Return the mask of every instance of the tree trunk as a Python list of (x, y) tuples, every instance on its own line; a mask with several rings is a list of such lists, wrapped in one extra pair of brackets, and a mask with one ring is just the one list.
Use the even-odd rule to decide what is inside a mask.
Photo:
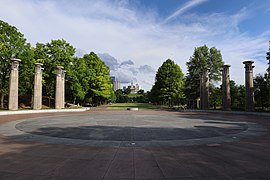
[(0, 105), (1, 109), (4, 109), (4, 97), (3, 93), (0, 93), (0, 98), (1, 102), (0, 100)]
[(74, 106), (76, 102), (76, 97), (74, 97), (73, 104)]

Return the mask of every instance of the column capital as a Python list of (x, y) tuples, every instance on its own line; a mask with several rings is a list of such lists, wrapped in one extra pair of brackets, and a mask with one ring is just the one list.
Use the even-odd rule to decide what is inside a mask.
[(64, 67), (62, 66), (58, 66), (55, 68), (60, 69), (64, 69)]
[(43, 64), (41, 63), (35, 63), (36, 66), (43, 66)]
[(230, 65), (227, 64), (223, 65), (223, 68), (228, 68), (232, 66)]
[(40, 63), (35, 63), (35, 73), (41, 73), (44, 68), (42, 68), (42, 65), (44, 64)]
[(17, 62), (15, 61), (19, 62), (22, 61), (20, 60), (22, 59), (12, 58), (11, 59), (12, 62)]
[(247, 65), (251, 65), (255, 62), (251, 60), (247, 60), (242, 62), (244, 63), (243, 64)]
[(57, 66), (56, 69), (56, 75), (60, 77), (62, 76), (64, 67), (62, 66)]
[(12, 58), (11, 59), (11, 70), (18, 70), (19, 68), (19, 63), (21, 60), (20, 59)]

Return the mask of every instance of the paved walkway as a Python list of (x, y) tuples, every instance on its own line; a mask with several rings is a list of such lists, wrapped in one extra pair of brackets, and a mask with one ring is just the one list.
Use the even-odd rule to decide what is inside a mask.
[(28, 114), (0, 116), (0, 179), (112, 179), (270, 179), (270, 120), (268, 116), (236, 115), (216, 113), (196, 112), (140, 111), (136, 112), (124, 111), (92, 111), (87, 112)]

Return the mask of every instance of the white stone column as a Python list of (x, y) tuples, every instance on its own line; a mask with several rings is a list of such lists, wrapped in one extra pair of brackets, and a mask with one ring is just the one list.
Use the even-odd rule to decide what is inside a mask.
[(39, 63), (35, 63), (35, 72), (34, 83), (34, 87), (33, 104), (33, 109), (41, 109), (42, 107), (42, 69), (43, 71), (42, 65), (44, 64)]
[(228, 111), (232, 110), (231, 109), (231, 103), (230, 86), (230, 78), (229, 69), (230, 65), (224, 65), (222, 71), (222, 106), (223, 110)]
[(63, 67), (61, 66), (57, 66), (56, 73), (56, 82), (55, 97), (55, 107), (56, 109), (60, 109), (63, 108), (63, 86), (62, 75)]
[(253, 61), (244, 61), (243, 63), (245, 66), (245, 82), (246, 94), (245, 98), (246, 102), (245, 103), (245, 107), (246, 111), (254, 111), (254, 92), (253, 75), (253, 68), (256, 67), (251, 65), (255, 62)]
[(12, 63), (11, 64), (11, 69), (9, 85), (9, 98), (8, 109), (11, 110), (18, 110), (18, 89), (19, 69), (19, 62), (22, 60), (13, 58), (12, 60), (11, 58)]

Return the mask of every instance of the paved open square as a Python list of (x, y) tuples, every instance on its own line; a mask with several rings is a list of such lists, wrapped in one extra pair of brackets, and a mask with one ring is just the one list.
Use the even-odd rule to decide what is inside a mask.
[(210, 112), (174, 112), (158, 110), (128, 111), (91, 110), (86, 112), (29, 114), (0, 116), (0, 179), (270, 179), (270, 138), (269, 134), (270, 120), (269, 116), (252, 115)]

